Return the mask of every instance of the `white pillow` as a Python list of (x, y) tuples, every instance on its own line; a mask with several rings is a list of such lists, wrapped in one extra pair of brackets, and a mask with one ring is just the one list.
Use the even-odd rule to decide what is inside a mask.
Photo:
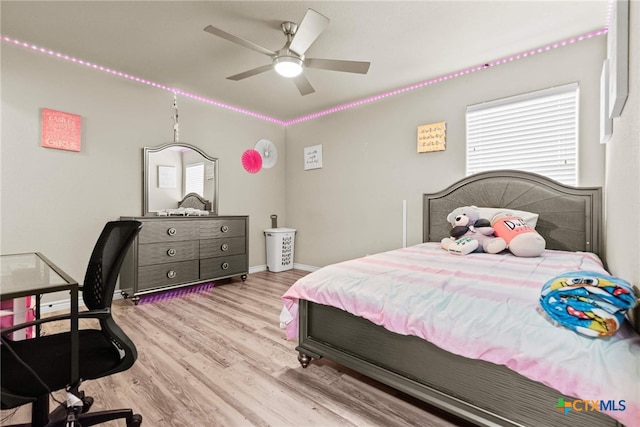
[(499, 208), (479, 207), (480, 214), (480, 218), (486, 219), (490, 221), (497, 214), (502, 212), (506, 212), (510, 213), (515, 216), (522, 218), (529, 226), (535, 229), (539, 215), (535, 213), (507, 208)]

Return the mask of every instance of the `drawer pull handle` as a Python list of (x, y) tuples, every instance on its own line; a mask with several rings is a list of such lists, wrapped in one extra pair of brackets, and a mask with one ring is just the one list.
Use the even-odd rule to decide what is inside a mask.
[(175, 249), (171, 248), (167, 251), (167, 255), (171, 257), (175, 256), (177, 252)]
[(177, 233), (177, 230), (174, 228), (172, 227), (167, 230), (168, 235), (173, 236)]
[(227, 251), (229, 249), (229, 245), (225, 243), (221, 245), (221, 250), (223, 251)]
[(230, 267), (229, 263), (225, 262), (221, 265), (221, 268), (224, 270), (230, 269), (228, 268)]
[(167, 277), (170, 279), (176, 278), (177, 274), (174, 270), (170, 270), (169, 272), (168, 270)]
[(229, 231), (229, 227), (227, 225), (223, 225), (221, 228), (221, 230), (224, 234), (225, 233)]

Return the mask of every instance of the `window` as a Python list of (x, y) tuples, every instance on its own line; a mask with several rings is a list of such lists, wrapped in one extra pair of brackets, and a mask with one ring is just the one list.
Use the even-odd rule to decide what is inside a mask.
[(467, 175), (495, 169), (515, 169), (537, 173), (569, 185), (577, 185), (578, 98), (578, 85), (576, 83), (475, 105), (468, 106), (466, 114), (467, 160)]
[(186, 164), (185, 171), (185, 194), (191, 193), (195, 193), (201, 196), (204, 196), (204, 163)]

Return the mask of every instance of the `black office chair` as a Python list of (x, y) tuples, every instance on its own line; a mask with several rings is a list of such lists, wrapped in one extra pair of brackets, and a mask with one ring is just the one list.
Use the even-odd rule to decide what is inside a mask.
[[(78, 390), (79, 384), (69, 384), (71, 376), (70, 343), (70, 331), (18, 341), (10, 340), (7, 335), (26, 326), (35, 326), (54, 321), (69, 320), (69, 314), (37, 320), (3, 330), (1, 350), (1, 409), (9, 409), (32, 402), (32, 423), (25, 426), (88, 426), (124, 418), (127, 426), (139, 426), (143, 419), (130, 409), (112, 410), (91, 413), (87, 412), (94, 400)], [(137, 221), (113, 221), (106, 224), (93, 250), (81, 289), (84, 302), (88, 310), (79, 312), (79, 319), (99, 319), (100, 329), (79, 329), (79, 371), (81, 380), (96, 379), (126, 370), (132, 366), (138, 355), (133, 343), (115, 322), (111, 314), (111, 305), (118, 276), (126, 253), (143, 224)], [(49, 414), (49, 392), (66, 388), (82, 402), (76, 408), (67, 408), (66, 402)]]

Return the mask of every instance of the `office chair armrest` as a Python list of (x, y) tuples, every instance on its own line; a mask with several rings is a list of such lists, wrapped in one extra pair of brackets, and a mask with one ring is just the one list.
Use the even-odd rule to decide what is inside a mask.
[[(2, 336), (4, 336), (10, 333), (33, 326), (40, 326), (40, 325), (57, 321), (70, 321), (70, 314), (67, 314), (52, 316), (31, 321), (11, 326), (6, 328), (2, 328), (0, 332)], [(78, 313), (78, 319), (97, 319), (99, 320), (108, 318), (111, 314), (110, 308), (84, 311)]]

